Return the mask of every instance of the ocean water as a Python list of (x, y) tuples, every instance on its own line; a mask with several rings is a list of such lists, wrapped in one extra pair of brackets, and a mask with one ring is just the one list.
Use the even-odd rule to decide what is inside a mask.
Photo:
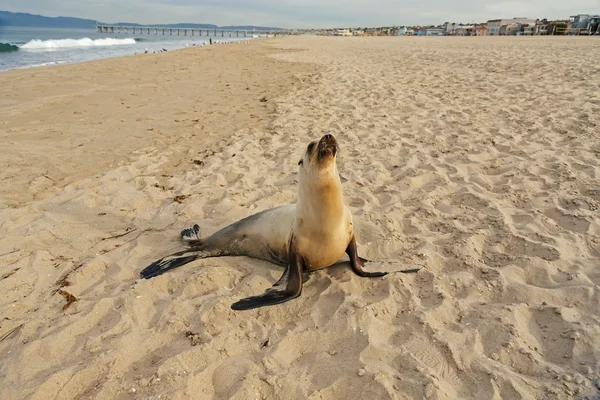
[[(166, 30), (164, 37), (160, 32), (155, 36), (152, 29), (150, 34), (140, 34), (138, 29), (135, 34), (129, 33), (113, 34), (99, 33), (94, 29), (77, 29), (0, 27), (0, 71), (18, 68), (24, 68), (67, 63), (74, 63), (98, 59), (143, 53), (147, 48), (149, 53), (163, 49), (172, 50), (195, 45), (202, 45), (209, 42), (208, 35), (198, 36), (198, 31), (195, 32), (196, 36), (183, 36), (183, 29), (180, 36), (176, 36), (176, 29), (171, 36)], [(231, 38), (226, 31), (223, 38), (218, 30), (216, 35), (209, 38), (219, 43), (249, 40), (260, 35), (249, 32), (245, 39), (241, 31), (239, 39), (233, 31)]]

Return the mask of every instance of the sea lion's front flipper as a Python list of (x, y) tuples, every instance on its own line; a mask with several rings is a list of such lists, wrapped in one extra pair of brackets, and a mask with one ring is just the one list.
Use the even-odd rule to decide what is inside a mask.
[(270, 288), (266, 290), (263, 294), (242, 299), (231, 305), (232, 310), (247, 310), (286, 302), (300, 296), (303, 282), (302, 275), (304, 264), (303, 258), (295, 252), (291, 244), (288, 254), (288, 264), (281, 278)]
[(346, 250), (350, 260), (353, 271), (358, 275), (362, 277), (380, 277), (384, 276), (388, 274), (388, 272), (368, 272), (363, 270), (363, 260), (358, 256), (357, 249), (356, 241), (354, 236), (353, 236)]

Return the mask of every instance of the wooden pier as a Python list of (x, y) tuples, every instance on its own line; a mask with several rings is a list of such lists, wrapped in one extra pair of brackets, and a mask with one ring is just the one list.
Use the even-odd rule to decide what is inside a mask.
[(182, 28), (162, 27), (140, 27), (124, 26), (102, 25), (96, 25), (97, 32), (109, 34), (136, 34), (178, 36), (202, 36), (229, 37), (254, 37), (287, 35), (291, 32), (283, 30), (270, 31), (264, 30), (241, 30), (219, 29)]

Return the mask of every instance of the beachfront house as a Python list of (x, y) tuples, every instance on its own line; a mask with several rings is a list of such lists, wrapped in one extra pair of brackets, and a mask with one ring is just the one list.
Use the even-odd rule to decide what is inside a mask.
[(600, 34), (600, 15), (578, 14), (570, 17), (566, 33), (570, 35), (593, 35)]
[(590, 18), (589, 26), (588, 27), (590, 36), (591, 35), (600, 35), (600, 15), (594, 15), (594, 16)]
[(590, 19), (589, 30), (590, 34), (595, 35), (600, 35), (600, 15), (595, 15)]
[(487, 31), (487, 25), (485, 24), (479, 24), (475, 29), (475, 35), (478, 36), (485, 36)]
[(536, 35), (548, 35), (549, 31), (549, 27), (550, 25), (548, 23), (537, 21), (533, 34)]
[(455, 35), (458, 36), (474, 36), (475, 34), (475, 26), (473, 25), (461, 25), (463, 26), (458, 26), (455, 30)]
[(413, 29), (403, 26), (398, 28), (397, 33), (398, 36), (412, 36), (414, 32)]
[(520, 28), (520, 24), (514, 23), (509, 23), (511, 24), (502, 25), (500, 28), (499, 32), (499, 36), (511, 36), (516, 35)]
[(334, 36), (352, 36), (352, 33), (351, 33), (349, 28), (346, 28), (342, 29), (338, 29), (334, 32)]
[(487, 24), (487, 30), (486, 35), (489, 36), (511, 35), (515, 35), (519, 32), (522, 32), (521, 27), (524, 25), (531, 25), (535, 26), (536, 22), (536, 19), (520, 18), (517, 18), (510, 19), (501, 19), (489, 20)]
[(443, 30), (439, 28), (431, 28), (426, 30), (426, 36), (443, 36)]
[(415, 36), (425, 36), (427, 29), (428, 28), (420, 27), (416, 27), (415, 29), (414, 27), (413, 34)]
[(486, 35), (489, 36), (498, 36), (499, 34), (502, 20), (501, 19), (498, 19), (494, 20), (488, 20), (487, 25), (487, 31)]
[(439, 28), (432, 28), (420, 27), (414, 29), (414, 36), (443, 36), (443, 29)]
[(452, 23), (446, 22), (443, 26), (444, 33), (448, 35), (454, 35), (457, 28), (459, 28), (460, 25), (456, 23)]
[(521, 26), (523, 36), (524, 35), (530, 36), (534, 35), (536, 28), (537, 20), (535, 24), (522, 24)]

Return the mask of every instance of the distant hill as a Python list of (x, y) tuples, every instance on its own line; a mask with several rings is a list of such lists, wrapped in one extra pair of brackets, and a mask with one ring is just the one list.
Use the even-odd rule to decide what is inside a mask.
[[(67, 17), (48, 17), (26, 13), (15, 13), (4, 11), (0, 11), (0, 27), (5, 26), (36, 27), (59, 28), (82, 29), (94, 29), (97, 23), (95, 20)], [(111, 25), (132, 26), (145, 27), (143, 26), (181, 28), (181, 27), (201, 29), (216, 29), (263, 30), (277, 30), (281, 28), (270, 27), (250, 26), (226, 26), (220, 27), (216, 25), (210, 24), (180, 23), (174, 24), (156, 24), (148, 25), (126, 22), (119, 22), (115, 23), (107, 23)], [(101, 24), (105, 23), (97, 22)]]
[(45, 27), (68, 28), (75, 29), (77, 28), (84, 29), (88, 28), (93, 29), (97, 22), (93, 20), (67, 17), (47, 17), (25, 13), (15, 13), (4, 11), (0, 11), (0, 26), (40, 27)]

